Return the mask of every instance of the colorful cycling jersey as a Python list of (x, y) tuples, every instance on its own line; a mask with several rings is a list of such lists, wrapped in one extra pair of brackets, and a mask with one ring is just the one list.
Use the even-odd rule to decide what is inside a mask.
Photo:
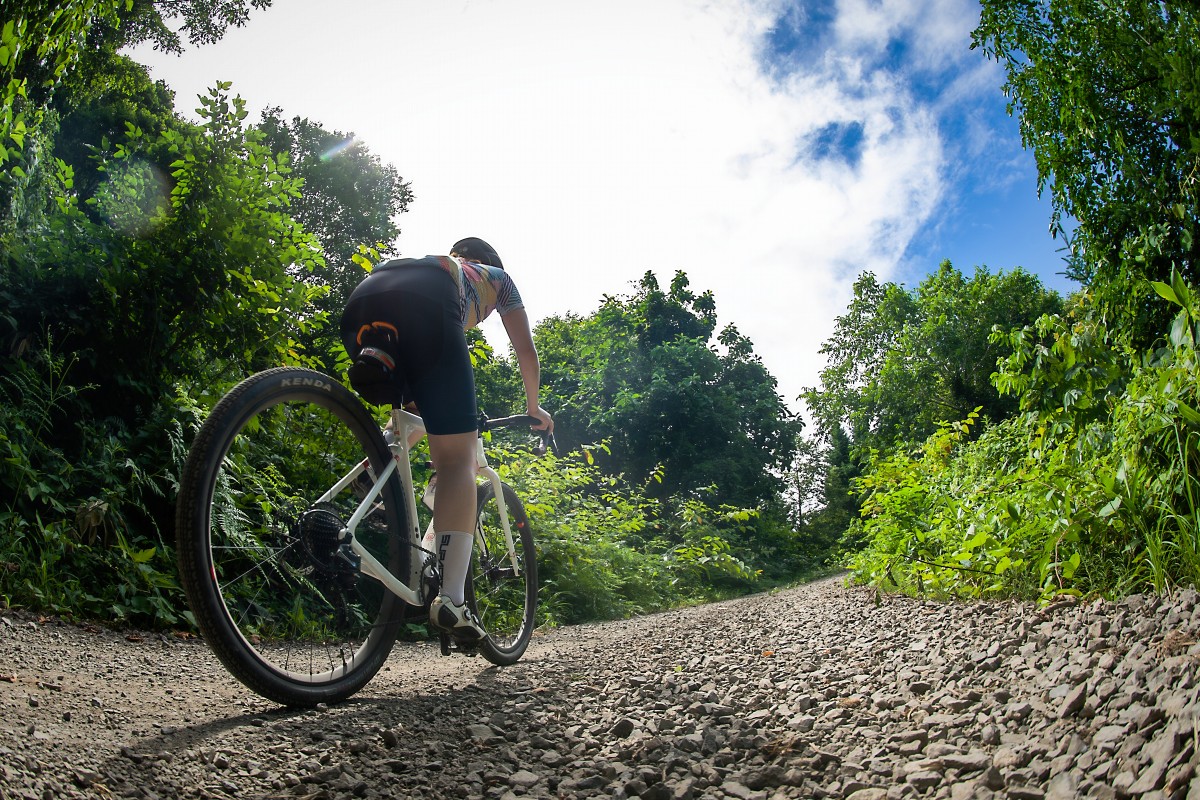
[(525, 307), (521, 297), (511, 278), (503, 269), (453, 256), (426, 256), (420, 259), (406, 258), (392, 259), (376, 267), (374, 272), (381, 272), (399, 268), (437, 266), (451, 276), (457, 290), (460, 322), (464, 330), (476, 326), (494, 310), (498, 310), (502, 317), (514, 310)]
[(426, 256), (436, 259), (440, 266), (452, 276), (459, 290), (460, 302), (460, 317), (464, 330), (476, 326), (494, 310), (498, 310), (502, 317), (511, 311), (524, 307), (522, 299), (510, 276), (502, 269), (461, 258), (449, 256)]

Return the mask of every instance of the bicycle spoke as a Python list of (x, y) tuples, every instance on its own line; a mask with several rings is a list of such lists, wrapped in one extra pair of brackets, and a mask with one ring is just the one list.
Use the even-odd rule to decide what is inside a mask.
[[(513, 552), (509, 552), (509, 541), (504, 531), (500, 505), (491, 486), (486, 484), (479, 490), (478, 517), (475, 551), (468, 588), (469, 600), (489, 635), (480, 645), (480, 652), (494, 663), (502, 665), (514, 663), (527, 647), (534, 623), (537, 594), (536, 562), (532, 537), (522, 505), (510, 488), (505, 486), (503, 495), (512, 536)], [(514, 558), (518, 567), (512, 567)]]
[[(401, 604), (378, 582), (364, 576), (338, 554), (344, 529), (361, 502), (352, 490), (315, 503), (365, 462), (379, 471), (391, 460), (375, 423), (349, 391), (310, 371), (282, 368), (250, 378), (221, 401), (200, 432), (187, 465), (181, 499), (181, 575), (205, 637), (232, 672), (257, 691), (282, 702), (300, 704), (335, 701), (356, 691), (379, 669), (399, 629)], [(399, 542), (403, 512), (394, 481), (389, 481), (356, 531), (356, 538), (395, 574), (401, 574), (409, 552)]]

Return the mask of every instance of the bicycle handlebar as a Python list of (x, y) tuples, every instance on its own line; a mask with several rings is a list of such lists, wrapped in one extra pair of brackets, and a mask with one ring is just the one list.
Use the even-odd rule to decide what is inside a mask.
[[(531, 428), (535, 425), (540, 424), (541, 420), (530, 415), (521, 414), (512, 416), (492, 419), (481, 417), (480, 422), (480, 431), (487, 431), (504, 428), (527, 426)], [(535, 449), (535, 453), (540, 456), (545, 454), (548, 446), (557, 456), (558, 448), (553, 433), (547, 430), (531, 430), (541, 438), (541, 445)]]

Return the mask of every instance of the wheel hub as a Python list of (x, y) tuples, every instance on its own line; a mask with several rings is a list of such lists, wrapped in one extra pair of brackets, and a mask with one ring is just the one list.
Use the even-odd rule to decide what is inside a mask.
[(330, 506), (318, 505), (303, 513), (299, 520), (299, 540), (310, 564), (319, 572), (326, 575), (341, 574), (353, 568), (338, 557), (341, 533), (345, 526), (337, 512)]

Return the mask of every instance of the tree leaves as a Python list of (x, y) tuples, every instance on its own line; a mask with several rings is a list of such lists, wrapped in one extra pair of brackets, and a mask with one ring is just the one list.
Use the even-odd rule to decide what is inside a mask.
[(546, 403), (555, 410), (560, 444), (568, 448), (595, 441), (610, 441), (612, 456), (600, 461), (639, 484), (661, 468), (660, 482), (652, 489), (655, 496), (679, 495), (716, 484), (720, 502), (746, 507), (777, 503), (783, 486), (777, 475), (790, 466), (801, 424), (778, 396), (775, 381), (753, 352), (753, 343), (729, 325), (711, 342), (717, 319), (712, 292), (692, 293), (685, 273), (677, 271), (668, 294), (661, 291), (652, 273), (646, 273), (633, 296), (610, 298), (589, 318), (565, 317), (546, 319), (534, 334), (542, 364)]
[(1162, 279), (1176, 268), (1190, 282), (1198, 280), (1195, 235), (1200, 216), (1200, 189), (1194, 173), (1200, 140), (1195, 134), (1200, 118), (1200, 14), (1194, 5), (1180, 3), (1150, 4), (1129, 0), (984, 0), (974, 45), (1005, 66), (1012, 111), (1019, 113), (1023, 141), (1036, 157), (1040, 187), (1049, 188), (1057, 217), (1074, 217), (1079, 223), (1068, 272), (1093, 290), (1102, 312), (1111, 317), (1114, 331), (1138, 347), (1147, 347), (1164, 326), (1161, 307), (1149, 302), (1147, 279)]
[(899, 443), (921, 441), (944, 422), (958, 420), (979, 406), (986, 417), (999, 420), (1015, 412), (1015, 403), (999, 394), (990, 382), (999, 358), (1005, 356), (1008, 342), (990, 337), (992, 329), (1019, 329), (1060, 306), (1058, 295), (1043, 288), (1038, 279), (1021, 269), (993, 274), (981, 266), (969, 279), (945, 261), (912, 292), (894, 284), (880, 284), (869, 272), (858, 278), (847, 314), (838, 318), (833, 335), (821, 346), (829, 361), (821, 374), (821, 387), (807, 390), (804, 397), (825, 431), (845, 424), (856, 446), (889, 451)]

